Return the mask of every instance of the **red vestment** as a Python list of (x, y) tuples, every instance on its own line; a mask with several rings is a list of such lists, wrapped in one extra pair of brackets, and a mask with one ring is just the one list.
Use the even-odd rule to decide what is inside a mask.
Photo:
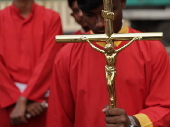
[[(106, 65), (105, 55), (95, 50), (87, 43), (75, 43), (73, 44), (68, 44), (59, 52), (55, 61), (53, 75), (53, 79), (54, 83), (50, 86), (51, 91), (49, 99), (49, 105), (47, 119), (47, 127), (105, 127), (105, 116), (102, 110), (105, 106), (109, 104), (108, 99), (108, 93), (106, 83), (104, 66)], [(167, 52), (163, 46), (159, 41), (136, 41), (120, 52), (117, 57), (116, 67), (117, 71), (116, 81), (116, 85), (117, 107), (120, 108), (125, 109), (128, 115), (145, 115), (150, 118), (151, 123), (145, 123), (146, 127), (154, 126), (155, 127), (169, 127), (170, 125), (169, 119), (170, 109), (170, 91), (169, 93), (170, 85), (170, 65)], [(129, 28), (129, 33), (137, 33), (138, 31)], [(128, 41), (122, 41), (118, 48), (122, 47)], [(104, 49), (95, 43), (93, 44), (102, 49)]]
[[(34, 3), (32, 7), (32, 11), (27, 18), (23, 18), (20, 14), (20, 11), (13, 5), (6, 8), (0, 11), (0, 107), (6, 110), (5, 108), (15, 103), (19, 96), (24, 96), (30, 100), (37, 101), (41, 102), (45, 98), (44, 96), (46, 92), (49, 88), (49, 84), (51, 84), (51, 73), (52, 67), (54, 60), (56, 54), (62, 46), (62, 44), (55, 44), (55, 35), (63, 34), (60, 17), (59, 14), (49, 9), (45, 9), (45, 8)], [(27, 87), (22, 94), (16, 86), (15, 86), (14, 82), (17, 82), (27, 84)], [(42, 124), (44, 126), (45, 123), (43, 121)], [(36, 121), (38, 123), (42, 122)], [(26, 127), (26, 125), (23, 126)]]

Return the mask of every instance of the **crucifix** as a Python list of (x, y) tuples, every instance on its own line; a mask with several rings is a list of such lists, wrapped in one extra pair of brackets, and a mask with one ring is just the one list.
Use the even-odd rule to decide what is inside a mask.
[[(117, 71), (115, 66), (116, 64), (116, 58), (119, 52), (126, 48), (136, 40), (161, 40), (163, 34), (161, 33), (128, 33), (122, 34), (114, 33), (113, 26), (114, 28), (113, 23), (114, 18), (113, 5), (112, 0), (103, 0), (104, 4), (104, 10), (102, 10), (102, 16), (104, 17), (105, 21), (105, 34), (100, 34), (80, 35), (57, 35), (56, 38), (57, 43), (72, 43), (85, 42), (89, 43), (90, 46), (97, 51), (100, 52), (105, 55), (106, 61), (105, 72), (106, 76), (106, 80), (109, 96), (110, 108), (112, 108), (116, 107), (116, 80), (115, 82), (116, 75), (116, 71)], [(118, 49), (115, 49), (114, 41), (129, 41), (128, 43)], [(101, 42), (105, 41), (106, 43), (104, 49), (101, 49), (92, 44), (91, 42), (97, 42), (95, 41), (100, 42), (101, 40)]]

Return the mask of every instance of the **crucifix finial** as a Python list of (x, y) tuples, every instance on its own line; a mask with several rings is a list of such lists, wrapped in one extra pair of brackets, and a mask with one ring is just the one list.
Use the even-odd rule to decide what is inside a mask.
[(104, 17), (105, 21), (105, 31), (106, 35), (110, 38), (113, 33), (114, 33), (113, 24), (114, 16), (113, 9), (113, 5), (112, 0), (103, 0), (104, 6), (104, 10), (102, 10), (102, 16)]

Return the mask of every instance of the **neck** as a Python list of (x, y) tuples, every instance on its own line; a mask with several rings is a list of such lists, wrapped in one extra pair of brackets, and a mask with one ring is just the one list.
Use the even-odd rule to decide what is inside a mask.
[(89, 27), (82, 27), (85, 32), (88, 32), (90, 30)]
[(32, 5), (34, 1), (35, 0), (13, 0), (13, 2), (14, 6), (15, 6), (20, 10), (20, 14), (25, 18), (31, 13)]

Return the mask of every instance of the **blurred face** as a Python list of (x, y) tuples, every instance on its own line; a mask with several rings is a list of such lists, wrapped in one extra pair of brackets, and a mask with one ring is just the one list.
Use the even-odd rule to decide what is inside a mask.
[(72, 16), (74, 17), (75, 21), (83, 27), (89, 27), (86, 25), (88, 24), (84, 22), (86, 21), (84, 21), (82, 12), (79, 8), (77, 4), (77, 1), (74, 1), (72, 6), (71, 7), (72, 12), (71, 15)]
[[(101, 5), (96, 8), (92, 10), (84, 11), (83, 10), (83, 15), (84, 19), (88, 25), (91, 30), (96, 34), (101, 34), (105, 33), (105, 24), (104, 19), (101, 15), (101, 13), (103, 9), (103, 5)], [(122, 10), (125, 6), (125, 4), (126, 0), (112, 0), (113, 2), (113, 3), (114, 19), (115, 17), (114, 22), (113, 28), (114, 26), (114, 32), (116, 33), (121, 29), (122, 23)]]

